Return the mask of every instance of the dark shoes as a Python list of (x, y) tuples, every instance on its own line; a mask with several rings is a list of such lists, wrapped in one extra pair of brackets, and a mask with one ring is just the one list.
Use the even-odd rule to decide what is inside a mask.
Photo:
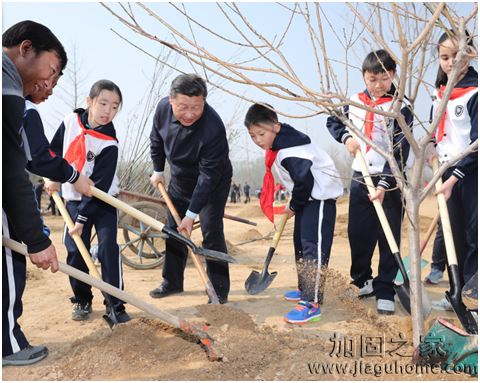
[(77, 302), (73, 310), (72, 315), (72, 320), (78, 321), (87, 320), (89, 319), (89, 314), (92, 313), (92, 304), (90, 303), (81, 303)]
[[(228, 303), (228, 298), (223, 298), (219, 296), (218, 297), (219, 303), (222, 305)], [(212, 301), (210, 297), (207, 303), (208, 304), (212, 304)]]
[(30, 345), (25, 348), (15, 353), (8, 356), (2, 357), (2, 367), (10, 365), (19, 366), (30, 365), (38, 362), (46, 358), (49, 353), (47, 347), (43, 346), (32, 346)]
[(153, 290), (149, 293), (151, 297), (156, 298), (162, 298), (171, 295), (181, 293), (184, 291), (183, 288), (179, 289), (172, 290), (168, 290), (165, 286), (161, 284), (159, 287)]

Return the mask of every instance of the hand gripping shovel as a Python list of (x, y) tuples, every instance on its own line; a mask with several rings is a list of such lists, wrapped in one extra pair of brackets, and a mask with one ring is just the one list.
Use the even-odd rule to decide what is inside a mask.
[[(205, 286), (206, 291), (213, 304), (219, 304), (219, 299), (209, 278), (205, 271), (201, 262), (198, 256), (189, 248), (189, 252), (193, 260), (196, 267)], [(176, 209), (168, 195), (166, 190), (163, 184), (159, 182), (158, 187), (160, 191), (162, 196), (166, 203), (178, 227), (181, 223), (181, 219)], [(183, 230), (181, 234), (189, 240), (191, 240), (186, 230)]]
[(268, 288), (268, 287), (276, 277), (277, 273), (276, 271), (271, 274), (268, 273), (268, 268), (277, 246), (287, 221), (288, 214), (283, 214), (279, 227), (273, 238), (271, 245), (262, 270), (261, 274), (254, 270), (249, 276), (245, 282), (245, 289), (250, 295), (254, 295), (258, 294)]
[[(130, 321), (131, 319), (125, 311), (121, 313), (117, 313), (111, 298), (109, 295), (102, 291), (106, 303), (109, 309), (109, 315), (103, 315), (103, 318), (109, 326), (112, 329), (116, 324), (123, 323)], [(78, 233), (75, 233), (72, 237), (76, 244), (91, 274), (97, 279), (102, 280), (102, 278), (97, 270), (87, 249), (83, 241)], [(52, 196), (67, 226), (69, 230), (73, 230), (75, 226), (58, 192), (53, 191)]]
[[(402, 285), (394, 285), (395, 291), (398, 296), (401, 303), (405, 310), (411, 315), (411, 305), (409, 279), (402, 261), (396, 241), (392, 232), (380, 200), (376, 199), (372, 202), (375, 208), (386, 237), (391, 251), (396, 263), (400, 270), (404, 281)], [(364, 179), (368, 187), (370, 195), (374, 195), (375, 188), (364, 159), (360, 151), (356, 150), (356, 157), (361, 168)], [(431, 300), (423, 284), (421, 282), (423, 309), (423, 315), (425, 320), (428, 317), (431, 311)]]
[[(446, 296), (453, 308), (456, 315), (466, 332), (470, 334), (478, 334), (478, 326), (472, 313), (466, 307), (461, 298), (460, 280), (456, 255), (453, 237), (445, 196), (443, 193), (437, 195), (438, 202), (441, 215), (442, 225), (446, 249), (448, 263), (449, 273), (451, 277), (450, 284), (453, 288), (453, 292), (447, 291)], [(432, 165), (435, 174), (438, 170), (439, 166), (437, 158), (434, 158)], [(436, 186), (437, 190), (441, 187), (443, 183), (441, 178), (437, 181)]]
[[(206, 348), (208, 355), (210, 361), (217, 361), (223, 358), (214, 354), (212, 347), (215, 341), (206, 332), (207, 327), (205, 326), (198, 328), (182, 319), (162, 310), (134, 296), (111, 285), (89, 275), (77, 269), (67, 265), (59, 261), (59, 270), (64, 273), (74, 278), (99, 289), (144, 311), (175, 327), (192, 334), (198, 337), (202, 343)], [(2, 235), (2, 245), (28, 257), (27, 247)]]
[(221, 252), (207, 249), (199, 248), (191, 241), (179, 233), (175, 230), (170, 229), (160, 222), (142, 212), (123, 202), (118, 199), (111, 196), (93, 186), (91, 186), (93, 196), (111, 205), (150, 226), (155, 229), (168, 235), (191, 248), (193, 252), (199, 256), (202, 256), (208, 259), (227, 262), (236, 264), (240, 263), (237, 260), (230, 256)]

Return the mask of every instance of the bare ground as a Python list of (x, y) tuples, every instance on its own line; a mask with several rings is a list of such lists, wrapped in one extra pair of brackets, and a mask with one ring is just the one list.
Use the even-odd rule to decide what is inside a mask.
[[(244, 312), (229, 308), (204, 306), (208, 299), (197, 271), (192, 263), (187, 264), (184, 293), (161, 299), (150, 298), (149, 291), (161, 284), (161, 269), (137, 270), (124, 266), (125, 291), (198, 326), (207, 324), (200, 311), (210, 318), (209, 334), (215, 339), (214, 351), (224, 359), (218, 363), (209, 361), (205, 350), (196, 337), (164, 323), (131, 305), (126, 306), (133, 321), (116, 326), (112, 332), (102, 318), (104, 311), (101, 292), (94, 291), (93, 312), (87, 322), (75, 322), (70, 319), (72, 307), (69, 298), (72, 294), (67, 275), (41, 271), (29, 263), (23, 315), (19, 321), (31, 345), (47, 345), (51, 353), (47, 359), (29, 367), (2, 367), (3, 380), (13, 381), (60, 380), (344, 380), (471, 380), (467, 374), (429, 374), (419, 371), (404, 371), (411, 359), (388, 354), (396, 347), (391, 341), (402, 333), (408, 338), (412, 337), (411, 319), (397, 300), (395, 316), (377, 315), (375, 298), (369, 298), (363, 301), (342, 296), (349, 283), (350, 254), (346, 230), (348, 202), (341, 198), (337, 205), (337, 223), (327, 279), (327, 286), (321, 321), (303, 326), (293, 326), (283, 322), (283, 316), (295, 307), (294, 303), (284, 300), (282, 294), (297, 287), (292, 242), (293, 222), (288, 222), (268, 271), (279, 273), (269, 288), (255, 297), (245, 293), (244, 282), (253, 270), (261, 271), (271, 240), (264, 239), (237, 245), (242, 242), (268, 235), (273, 227), (263, 215), (256, 200), (248, 204), (228, 204), (225, 213), (257, 222), (257, 227), (224, 219), (229, 251), (241, 264), (231, 266), (231, 290), (230, 297)], [(45, 217), (60, 259), (65, 262), (66, 252), (61, 242), (63, 222), (61, 217), (51, 217), (49, 212)], [(363, 366), (363, 373), (314, 373), (312, 363), (333, 363)], [(366, 337), (384, 336), (385, 353), (382, 357), (361, 355)], [(421, 206), (421, 237), (423, 237), (437, 209), (435, 199), (429, 198)], [(448, 288), (448, 281), (436, 285), (426, 285), (432, 300), (441, 299)], [(334, 350), (333, 333), (355, 345), (350, 355), (343, 350)], [(433, 311), (426, 323), (428, 328), (439, 315), (460, 326), (453, 313)], [(423, 258), (431, 262), (433, 237), (425, 250)], [(401, 248), (402, 256), (408, 255), (405, 238)], [(200, 243), (200, 233), (195, 231), (192, 239)], [(423, 278), (431, 271), (428, 265), (422, 273)], [(372, 266), (376, 271), (378, 255)], [(411, 353), (411, 347), (402, 349)], [(394, 366), (391, 372), (386, 366)]]

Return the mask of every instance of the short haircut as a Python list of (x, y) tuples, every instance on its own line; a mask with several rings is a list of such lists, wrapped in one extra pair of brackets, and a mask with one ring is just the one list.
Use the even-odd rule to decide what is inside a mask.
[(170, 92), (172, 98), (175, 99), (178, 94), (182, 94), (188, 96), (188, 97), (203, 96), (204, 100), (206, 100), (208, 94), (206, 84), (204, 80), (195, 74), (183, 74), (175, 78), (172, 82)]
[(376, 75), (385, 72), (394, 71), (395, 73), (396, 68), (396, 64), (390, 55), (386, 50), (380, 49), (382, 50), (373, 51), (368, 54), (364, 60), (362, 66), (362, 75), (365, 75), (366, 71)]
[(244, 122), (245, 126), (249, 129), (251, 126), (261, 124), (259, 123), (263, 123), (274, 126), (278, 122), (278, 118), (276, 113), (272, 110), (268, 108), (264, 105), (267, 105), (273, 109), (269, 104), (263, 103), (263, 105), (259, 104), (255, 104), (251, 106), (247, 112)]
[(27, 40), (31, 41), (33, 47), (37, 56), (44, 52), (54, 52), (59, 59), (62, 70), (67, 66), (67, 55), (63, 46), (50, 29), (43, 25), (29, 20), (25, 21), (22, 21), (14, 25), (5, 31), (2, 36), (2, 46), (8, 48), (16, 46)]

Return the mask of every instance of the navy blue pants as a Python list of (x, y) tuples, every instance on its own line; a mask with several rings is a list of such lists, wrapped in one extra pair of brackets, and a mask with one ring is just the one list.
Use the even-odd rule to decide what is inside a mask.
[(320, 269), (324, 269), (328, 267), (331, 249), (333, 241), (336, 215), (336, 200), (331, 199), (322, 201), (316, 200), (308, 201), (303, 208), (295, 213), (294, 238), (295, 259), (296, 263), (298, 282), (298, 287), (301, 291), (301, 300), (323, 304), (323, 299), (325, 283), (325, 275), (319, 273)]
[[(395, 295), (393, 282), (398, 270), (374, 206), (368, 197), (368, 189), (360, 172), (354, 172), (350, 192), (348, 232), (352, 258), (351, 276), (355, 285), (361, 289), (367, 280), (372, 279), (374, 292), (377, 300), (382, 299), (393, 301)], [(382, 205), (399, 249), (400, 247), (401, 229), (403, 214), (401, 194), (399, 188), (391, 191), (387, 191)], [(378, 269), (378, 275), (373, 280), (371, 266), (372, 256), (378, 242), (380, 257)], [(377, 176), (371, 176), (375, 187), (381, 179)], [(394, 177), (388, 177), (389, 185), (397, 185)]]
[[(203, 238), (202, 247), (206, 249), (214, 250), (227, 253), (227, 248), (224, 235), (223, 226), (223, 219), (225, 207), (230, 190), (231, 181), (219, 183), (212, 193), (208, 201), (199, 214)], [(174, 239), (167, 237), (166, 242), (166, 251), (162, 274), (164, 280), (162, 284), (169, 290), (179, 289), (183, 289), (184, 283), (184, 272), (188, 255), (188, 249), (185, 245)], [(218, 296), (222, 298), (228, 298), (230, 287), (229, 268), (227, 262), (217, 261), (206, 259), (207, 274)], [(183, 196), (170, 186), (168, 190), (168, 194), (179, 215), (183, 220), (190, 203), (190, 198)], [(168, 227), (176, 230), (177, 226), (172, 215), (168, 212), (167, 228)]]
[[(454, 241), (459, 273), (460, 277), (461, 289), (469, 281), (478, 270), (478, 172), (474, 171), (458, 181), (454, 186), (452, 190), (452, 194), (447, 203)], [(447, 170), (442, 177), (444, 181), (450, 177), (454, 169), (453, 167)], [(452, 280), (450, 274), (448, 279)]]
[[(103, 281), (122, 290), (123, 290), (122, 263), (120, 252), (120, 247), (117, 243), (118, 223), (118, 212), (116, 208), (97, 199), (91, 202), (97, 203), (98, 207), (94, 215), (89, 218), (83, 229), (81, 237), (87, 249), (90, 250), (90, 239), (93, 226), (95, 226), (98, 242), (98, 257), (101, 264), (101, 273)], [(68, 251), (67, 264), (85, 273), (89, 273), (89, 269), (84, 260), (73, 239), (65, 229), (64, 238), (64, 243)], [(72, 303), (91, 303), (93, 298), (92, 290), (91, 286), (74, 278), (69, 278), (74, 295), (71, 299)], [(66, 207), (74, 223), (78, 214), (78, 207), (81, 201), (67, 201)], [(115, 297), (111, 296), (112, 301), (117, 312), (125, 311), (124, 302)], [(107, 306), (107, 314), (110, 310)]]
[[(29, 344), (18, 323), (18, 320), (23, 312), (22, 298), (26, 282), (26, 257), (2, 246), (2, 357), (15, 353), (28, 346)], [(19, 241), (5, 214), (2, 209), (2, 234), (7, 237), (17, 241)]]

